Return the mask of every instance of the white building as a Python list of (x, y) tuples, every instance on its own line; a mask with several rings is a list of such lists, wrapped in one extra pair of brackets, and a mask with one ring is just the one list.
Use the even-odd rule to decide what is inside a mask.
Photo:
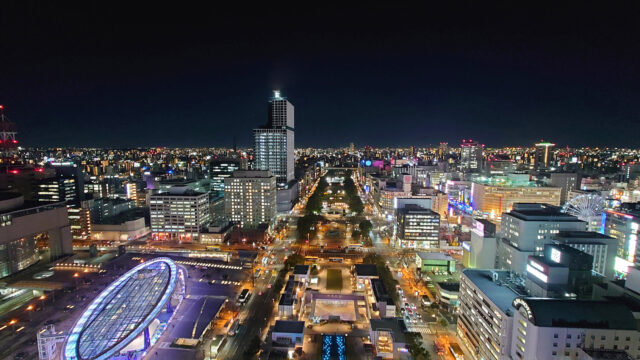
[(514, 316), (510, 355), (512, 359), (542, 360), (563, 359), (578, 360), (583, 349), (590, 350), (623, 350), (636, 359), (640, 357), (640, 334), (637, 329), (637, 325), (632, 313), (626, 305), (601, 301), (589, 301), (531, 298), (516, 298), (513, 304), (517, 311)]
[(523, 294), (522, 290), (510, 282), (510, 275), (508, 271), (494, 270), (466, 269), (461, 275), (459, 298), (459, 313), (457, 325), (457, 334), (477, 359), (493, 360), (508, 359), (510, 354), (513, 323), (513, 314), (515, 310), (512, 304), (515, 299)]
[(595, 232), (585, 231), (561, 231), (556, 237), (555, 242), (559, 244), (565, 244), (593, 256), (593, 271), (600, 275), (604, 276), (610, 280), (614, 279), (615, 272), (614, 268), (618, 245), (618, 240), (612, 237)]
[(225, 215), (232, 221), (238, 223), (243, 227), (254, 227), (262, 223), (271, 223), (275, 218), (277, 206), (276, 193), (276, 177), (272, 175), (270, 171), (235, 171), (231, 177), (225, 179)]
[(273, 347), (282, 348), (295, 348), (303, 345), (304, 321), (296, 321), (276, 320), (272, 333), (272, 342)]
[(555, 236), (561, 231), (586, 231), (587, 223), (573, 216), (560, 212), (560, 208), (546, 204), (528, 203), (516, 203), (511, 211), (502, 215), (500, 232), (502, 237), (498, 242), (498, 267), (511, 270), (520, 274), (525, 273), (528, 255), (540, 255), (544, 248), (545, 244), (552, 243)]
[(199, 241), (200, 233), (206, 225), (210, 222), (209, 199), (208, 193), (203, 193), (190, 191), (178, 192), (173, 192), (171, 188), (169, 192), (151, 195), (150, 200), (150, 212), (152, 235), (155, 240)]
[(474, 219), (472, 225), (470, 242), (463, 243), (463, 263), (465, 267), (485, 269), (492, 269), (496, 267), (496, 258), (497, 246), (496, 227), (493, 223), (485, 219)]

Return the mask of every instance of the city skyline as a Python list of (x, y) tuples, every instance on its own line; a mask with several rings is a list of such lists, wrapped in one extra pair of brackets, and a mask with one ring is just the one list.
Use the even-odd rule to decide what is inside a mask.
[(562, 146), (605, 146), (640, 147), (640, 140), (622, 134), (640, 132), (637, 59), (640, 53), (637, 40), (636, 8), (555, 7), (552, 14), (541, 8), (483, 8), (424, 7), (415, 11), (395, 6), (308, 12), (269, 10), (263, 15), (233, 11), (199, 14), (178, 11), (170, 16), (160, 8), (156, 17), (136, 18), (136, 9), (124, 15), (115, 8), (68, 9), (52, 6), (29, 9), (8, 6), (2, 24), (13, 31), (4, 33), (0, 42), (4, 55), (0, 102), (5, 106), (6, 115), (16, 123), (23, 146), (98, 146), (102, 147), (187, 146), (232, 146), (234, 136), (241, 147), (252, 144), (250, 129), (262, 124), (268, 95), (277, 88), (295, 103), (299, 119), (295, 133), (300, 147), (341, 146), (354, 142), (359, 146), (426, 145), (472, 138), (492, 147), (533, 143), (545, 138)]

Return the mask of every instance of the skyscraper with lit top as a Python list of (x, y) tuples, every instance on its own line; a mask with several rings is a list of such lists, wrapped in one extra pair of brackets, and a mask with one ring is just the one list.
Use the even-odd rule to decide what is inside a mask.
[(282, 186), (294, 179), (294, 106), (285, 98), (281, 96), (280, 91), (275, 90), (274, 94), (269, 103), (269, 122), (264, 126), (254, 130), (255, 150), (255, 157), (254, 170), (269, 170), (275, 176), (278, 185)]

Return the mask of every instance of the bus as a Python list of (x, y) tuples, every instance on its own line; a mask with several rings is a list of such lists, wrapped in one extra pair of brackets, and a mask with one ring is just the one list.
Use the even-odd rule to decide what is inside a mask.
[(248, 299), (250, 296), (250, 294), (249, 289), (245, 289), (247, 288), (243, 289), (239, 296), (238, 301), (240, 304), (244, 304)]
[(454, 342), (450, 344), (449, 349), (455, 360), (462, 360), (464, 359), (464, 355), (462, 350), (458, 344)]
[(260, 277), (261, 270), (260, 269), (256, 269), (254, 273), (254, 276), (256, 279)]

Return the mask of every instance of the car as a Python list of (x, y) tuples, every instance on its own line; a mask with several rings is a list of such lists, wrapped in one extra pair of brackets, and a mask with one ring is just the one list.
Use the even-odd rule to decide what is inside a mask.
[(14, 356), (14, 359), (16, 360), (20, 360), (25, 359), (29, 356), (28, 355), (26, 352), (22, 351), (18, 353)]
[(50, 320), (46, 320), (44, 323), (45, 326), (52, 325), (56, 323), (56, 321), (51, 319)]

